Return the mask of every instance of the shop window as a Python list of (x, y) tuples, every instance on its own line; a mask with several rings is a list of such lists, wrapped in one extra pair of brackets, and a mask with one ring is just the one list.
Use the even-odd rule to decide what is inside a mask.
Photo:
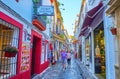
[(12, 76), (16, 75), (16, 70), (17, 66), (16, 68), (17, 64), (17, 55), (14, 56), (16, 57), (6, 57), (5, 55), (5, 51), (3, 49), (7, 46), (9, 45), (12, 46), (16, 47), (18, 49), (19, 34), (19, 28), (16, 27), (4, 21), (3, 22), (0, 18), (0, 79), (7, 79)]
[(105, 56), (106, 58), (105, 53), (105, 45), (104, 36), (104, 32), (103, 23), (101, 23), (94, 31), (94, 40), (95, 50), (94, 48), (95, 54), (95, 72), (99, 78), (100, 76), (103, 77), (105, 79), (106, 75), (105, 72), (106, 74), (106, 63)]
[(45, 59), (45, 41), (42, 41), (42, 47), (41, 60), (41, 64), (43, 64)]
[(45, 61), (47, 61), (49, 57), (49, 44), (47, 42), (46, 47), (46, 54)]

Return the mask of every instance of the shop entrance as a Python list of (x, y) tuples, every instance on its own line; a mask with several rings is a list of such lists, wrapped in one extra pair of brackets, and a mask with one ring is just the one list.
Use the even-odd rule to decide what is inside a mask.
[(32, 47), (31, 50), (31, 77), (32, 79), (35, 75), (40, 73), (41, 57), (41, 52), (42, 46), (41, 48), (42, 44), (42, 35), (41, 35), (37, 32), (33, 30), (32, 29), (31, 40)]
[(106, 69), (105, 65), (106, 67), (105, 56), (105, 47), (104, 36), (104, 32), (103, 23), (102, 23), (98, 26), (99, 27), (95, 29), (94, 32), (94, 38), (95, 36), (94, 40), (95, 52), (95, 72), (97, 76), (101, 79), (105, 79), (106, 75), (105, 72), (106, 74)]
[(37, 49), (38, 39), (38, 38), (34, 36), (33, 37), (33, 43), (32, 52), (32, 56), (31, 69), (31, 75), (33, 78), (36, 74), (35, 73), (35, 57), (37, 52), (36, 47)]

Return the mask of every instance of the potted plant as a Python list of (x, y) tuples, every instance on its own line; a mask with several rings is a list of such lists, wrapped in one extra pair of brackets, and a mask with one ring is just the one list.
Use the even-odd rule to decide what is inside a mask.
[(12, 46), (8, 46), (3, 49), (5, 52), (5, 57), (15, 57), (18, 52), (18, 49), (16, 47)]
[(117, 28), (115, 27), (111, 27), (111, 29), (110, 30), (113, 35), (117, 35)]

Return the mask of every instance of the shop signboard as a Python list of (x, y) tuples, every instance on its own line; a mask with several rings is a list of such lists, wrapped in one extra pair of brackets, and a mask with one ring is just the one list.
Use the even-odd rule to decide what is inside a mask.
[(37, 10), (38, 14), (38, 15), (45, 16), (54, 16), (54, 7), (52, 6), (42, 6), (38, 7), (38, 12)]

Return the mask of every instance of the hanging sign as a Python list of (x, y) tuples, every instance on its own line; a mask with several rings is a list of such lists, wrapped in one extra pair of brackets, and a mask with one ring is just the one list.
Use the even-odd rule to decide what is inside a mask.
[(38, 12), (37, 10), (38, 14), (38, 15), (47, 16), (54, 16), (54, 7), (52, 6), (42, 6), (38, 7)]

